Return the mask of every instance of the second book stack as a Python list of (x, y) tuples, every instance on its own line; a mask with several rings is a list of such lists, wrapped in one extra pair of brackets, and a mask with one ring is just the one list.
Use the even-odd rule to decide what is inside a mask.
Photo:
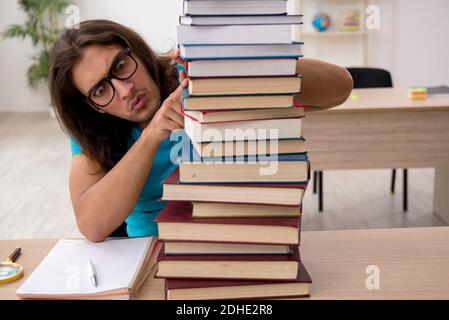
[(189, 157), (184, 157), (177, 170), (164, 182), (163, 201), (170, 201), (157, 219), (160, 239), (165, 243), (159, 257), (157, 277), (166, 278), (166, 299), (227, 299), (284, 297), (308, 295), (311, 280), (301, 261), (298, 248), (300, 237), (302, 199), (309, 179), (310, 169), (301, 128), (304, 109), (294, 105), (293, 96), (301, 91), (301, 79), (296, 70), (303, 43), (292, 42), (292, 25), (301, 24), (302, 16), (287, 15), (287, 0), (264, 1), (244, 0), (186, 0), (178, 31), (178, 39), (182, 58), (187, 61), (188, 89), (183, 92), (183, 110), (185, 117), (185, 130), (190, 139)]

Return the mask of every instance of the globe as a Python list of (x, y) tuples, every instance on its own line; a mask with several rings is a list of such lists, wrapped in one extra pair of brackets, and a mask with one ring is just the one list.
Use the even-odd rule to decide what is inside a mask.
[(313, 16), (312, 25), (318, 30), (316, 31), (322, 32), (326, 30), (329, 27), (330, 23), (330, 18), (328, 14), (320, 12)]

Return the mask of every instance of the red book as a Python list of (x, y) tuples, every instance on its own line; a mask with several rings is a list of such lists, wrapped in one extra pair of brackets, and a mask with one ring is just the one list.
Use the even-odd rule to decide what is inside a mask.
[(216, 300), (223, 299), (259, 299), (280, 298), (303, 297), (310, 295), (310, 288), (312, 281), (310, 276), (302, 263), (300, 262), (296, 279), (292, 281), (250, 280), (212, 280), (196, 279), (192, 280), (188, 279), (166, 279), (165, 284), (166, 300), (208, 300), (212, 299)]
[(297, 278), (300, 258), (298, 246), (292, 246), (292, 254), (288, 255), (165, 255), (165, 249), (161, 250), (158, 257), (158, 265), (157, 278), (215, 279), (252, 280), (275, 280), (280, 281), (293, 280)]
[(159, 239), (163, 240), (186, 241), (211, 242), (244, 243), (276, 244), (291, 245), (299, 245), (301, 217), (283, 217), (275, 218), (271, 217), (253, 218), (192, 218), (192, 204), (189, 202), (170, 202), (162, 211), (155, 220), (158, 224), (159, 235)]
[(290, 184), (258, 183), (244, 184), (246, 183), (230, 184), (199, 184), (179, 183), (179, 169), (175, 169), (163, 183), (163, 195), (162, 200), (167, 201), (187, 201), (210, 202), (260, 204), (290, 206), (301, 206), (307, 183)]

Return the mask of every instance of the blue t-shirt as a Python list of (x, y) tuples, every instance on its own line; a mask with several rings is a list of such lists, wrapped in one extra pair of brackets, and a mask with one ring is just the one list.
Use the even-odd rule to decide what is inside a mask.
[[(151, 169), (142, 191), (139, 197), (135, 207), (126, 220), (128, 236), (133, 237), (150, 236), (154, 236), (158, 235), (157, 224), (153, 221), (164, 207), (166, 203), (160, 200), (162, 196), (162, 183), (165, 179), (179, 164), (173, 163), (170, 158), (171, 149), (179, 142), (175, 141), (170, 141), (170, 137), (161, 142), (155, 155)], [(138, 127), (133, 125), (128, 142), (128, 150), (133, 145), (140, 136), (143, 130)], [(74, 155), (81, 153), (80, 146), (72, 139), (70, 140), (72, 153)]]

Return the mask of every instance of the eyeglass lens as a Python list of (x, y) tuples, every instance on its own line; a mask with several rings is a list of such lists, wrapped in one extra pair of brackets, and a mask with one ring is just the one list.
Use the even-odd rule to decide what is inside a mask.
[[(137, 68), (137, 64), (133, 58), (129, 55), (125, 54), (112, 66), (111, 71), (111, 77), (121, 80), (125, 80), (129, 78), (133, 75)], [(99, 106), (105, 106), (109, 104), (113, 99), (115, 94), (115, 90), (112, 85), (112, 81), (104, 80), (99, 83), (91, 94), (90, 98), (93, 102)]]

